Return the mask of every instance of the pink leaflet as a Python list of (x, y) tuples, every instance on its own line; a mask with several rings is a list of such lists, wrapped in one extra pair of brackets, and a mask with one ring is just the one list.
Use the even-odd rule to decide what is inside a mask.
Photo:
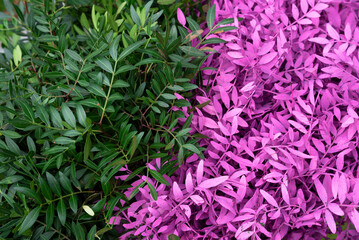
[(240, 114), (241, 112), (242, 114), (243, 109), (241, 108), (235, 108), (229, 111), (225, 114), (224, 114), (223, 118), (227, 120), (228, 119), (234, 116), (236, 116)]
[(328, 44), (329, 42), (330, 41), (325, 38), (321, 37), (313, 37), (315, 38), (310, 38), (309, 41), (314, 42), (320, 44)]
[(293, 114), (298, 120), (307, 125), (310, 125), (310, 123), (307, 117), (302, 113), (294, 110), (293, 113)]
[(356, 180), (354, 186), (352, 195), (353, 201), (353, 203), (357, 205), (359, 202), (359, 180)]
[(181, 9), (179, 7), (177, 10), (177, 18), (180, 24), (184, 27), (186, 24), (186, 19)]
[(199, 165), (198, 163), (196, 174), (197, 184), (200, 184), (202, 182), (203, 174), (204, 163), (203, 160), (200, 160)]
[(333, 177), (332, 182), (332, 191), (334, 199), (336, 199), (338, 195), (339, 181), (339, 173), (338, 175), (337, 171)]
[(228, 93), (225, 91), (223, 87), (218, 88), (220, 89), (220, 93), (221, 99), (227, 108), (229, 108), (230, 100)]
[(297, 22), (301, 25), (308, 25), (312, 24), (312, 20), (308, 19), (309, 18), (305, 18), (300, 20)]
[(296, 5), (294, 4), (292, 4), (292, 14), (294, 19), (297, 20), (298, 20), (299, 16), (299, 11)]
[(186, 176), (185, 184), (186, 190), (188, 193), (192, 193), (194, 189), (193, 185), (193, 181), (191, 172), (188, 172)]
[(308, 132), (304, 126), (299, 123), (292, 120), (289, 120), (287, 121), (297, 129), (302, 132), (302, 133), (307, 134)]
[(306, 16), (310, 18), (319, 18), (321, 16), (318, 12), (314, 11), (310, 11), (312, 12), (309, 12)]
[(108, 223), (108, 224), (113, 225), (119, 225), (121, 221), (121, 217), (117, 216), (113, 216), (115, 217), (111, 217)]
[(254, 231), (244, 231), (246, 232), (242, 232), (238, 235), (236, 235), (237, 240), (245, 240), (250, 238), (254, 233)]
[(358, 211), (354, 208), (353, 209), (349, 215), (350, 218), (352, 222), (355, 227), (356, 231), (359, 232), (359, 215)]
[(267, 54), (270, 50), (272, 50), (275, 44), (275, 41), (268, 41), (270, 42), (265, 42), (262, 46), (260, 50), (259, 50), (257, 54), (260, 56)]
[(236, 212), (234, 208), (233, 207), (234, 203), (232, 199), (225, 197), (220, 196), (216, 196), (214, 199), (225, 208), (227, 209), (234, 214), (236, 214)]
[(223, 152), (227, 152), (226, 151), (222, 145), (217, 143), (218, 142), (212, 141), (211, 142), (210, 141), (211, 145), (215, 147), (215, 149)]
[(243, 55), (238, 51), (232, 51), (228, 52), (228, 54), (230, 57), (238, 59), (243, 58)]
[(238, 117), (235, 116), (233, 119), (233, 122), (231, 128), (230, 134), (233, 135), (237, 132), (238, 126)]
[(340, 187), (338, 189), (338, 197), (341, 204), (343, 204), (346, 198), (347, 192), (347, 187), (346, 178), (345, 174), (341, 174), (339, 178), (339, 185)]
[(334, 235), (336, 232), (336, 224), (334, 219), (333, 216), (329, 210), (325, 210), (325, 218), (327, 222), (329, 228)]
[(300, 0), (300, 2), (301, 10), (302, 10), (304, 14), (306, 14), (308, 10), (308, 5), (307, 0)]
[(264, 149), (274, 160), (278, 160), (278, 156), (276, 152), (271, 148), (267, 147), (266, 147)]
[(183, 199), (183, 194), (181, 190), (176, 181), (173, 184), (173, 193), (176, 201), (179, 201)]
[(270, 238), (272, 237), (272, 234), (259, 223), (257, 221), (256, 226), (260, 232), (264, 234), (266, 236)]
[(230, 129), (226, 129), (228, 128), (226, 127), (220, 122), (218, 122), (218, 126), (219, 126), (222, 133), (227, 136), (230, 136), (231, 134), (229, 130)]
[(320, 181), (318, 180), (320, 179), (315, 179), (314, 181), (315, 187), (316, 185), (317, 192), (320, 198), (325, 205), (328, 201), (327, 193), (324, 187)]
[(247, 83), (243, 88), (242, 87), (240, 91), (245, 92), (247, 92), (251, 90), (255, 87), (254, 82), (251, 82)]
[(340, 37), (337, 31), (328, 23), (326, 26), (327, 31), (329, 36), (336, 40), (340, 40)]
[(229, 177), (227, 176), (222, 176), (220, 177), (214, 178), (212, 179), (208, 179), (200, 183), (198, 187), (201, 188), (206, 189), (218, 186), (219, 185), (228, 180)]
[(274, 198), (268, 193), (262, 189), (260, 189), (260, 192), (261, 194), (265, 199), (268, 203), (276, 207), (279, 207), (278, 204)]
[(204, 126), (205, 126), (212, 129), (216, 129), (219, 128), (215, 121), (210, 118), (204, 117), (203, 116), (204, 122), (203, 121)]
[(289, 194), (287, 188), (284, 184), (283, 182), (281, 185), (281, 189), (283, 200), (289, 205), (290, 205), (290, 201)]
[(320, 11), (325, 9), (329, 7), (328, 4), (321, 3), (317, 3), (314, 7), (315, 10)]
[(347, 23), (344, 30), (344, 34), (347, 41), (350, 41), (352, 37), (352, 31), (349, 23)]
[(288, 148), (290, 147), (286, 148), (293, 154), (299, 157), (309, 159), (313, 158), (314, 157), (307, 154), (301, 152), (292, 148)]
[(328, 209), (333, 213), (336, 215), (340, 216), (344, 216), (344, 212), (342, 210), (339, 206), (338, 204), (334, 203), (329, 203), (328, 205)]
[(194, 195), (190, 196), (190, 197), (195, 204), (200, 205), (204, 203), (204, 202), (203, 198), (198, 195)]
[(317, 139), (312, 137), (312, 141), (317, 149), (318, 150), (323, 153), (327, 152), (326, 151), (325, 147), (323, 143)]
[(272, 61), (277, 55), (277, 52), (271, 52), (267, 54), (263, 56), (262, 56), (259, 62), (259, 64), (263, 65), (268, 63)]

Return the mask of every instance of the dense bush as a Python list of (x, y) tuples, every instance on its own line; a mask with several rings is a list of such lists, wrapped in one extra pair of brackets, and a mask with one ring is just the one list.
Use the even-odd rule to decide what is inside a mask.
[[(358, 43), (359, 39), (358, 14), (359, 6), (355, 1), (307, 0), (294, 1), (220, 0), (212, 2), (217, 5), (216, 20), (231, 17), (244, 17), (244, 22), (235, 21), (232, 26), (239, 29), (217, 35), (221, 39), (228, 42), (213, 47), (219, 53), (209, 57), (204, 66), (218, 68), (218, 70), (204, 70), (202, 91), (195, 98), (199, 104), (211, 102), (202, 109), (196, 109), (191, 126), (198, 132), (210, 138), (201, 140), (200, 145), (206, 148), (204, 161), (193, 155), (169, 180), (171, 187), (158, 185), (158, 201), (153, 201), (145, 191), (136, 197), (137, 201), (120, 216), (124, 219), (133, 219), (129, 224), (123, 224), (125, 228), (138, 227), (134, 233), (153, 239), (166, 239), (174, 234), (184, 239), (345, 239), (359, 239), (359, 197), (358, 135), (359, 81)], [(185, 115), (188, 108), (182, 108)]]
[[(180, 94), (189, 98), (198, 86), (189, 82), (197, 73), (208, 49), (197, 50), (190, 44), (201, 32), (196, 21), (188, 19), (192, 26), (199, 30), (189, 34), (186, 29), (176, 24), (175, 13), (182, 2), (165, 1), (138, 3), (134, 1), (103, 1), (100, 5), (88, 0), (76, 1), (47, 1), (35, 0), (24, 4), (14, 5), (4, 1), (9, 15), (0, 13), (4, 20), (0, 36), (4, 53), (0, 54), (1, 86), (0, 121), (0, 237), (8, 239), (93, 239), (97, 237), (112, 239), (119, 234), (112, 229), (114, 211), (125, 209), (142, 186), (148, 188), (153, 199), (158, 199), (152, 178), (168, 186), (169, 184), (164, 176), (172, 174), (185, 159), (194, 153), (202, 155), (196, 140), (190, 133), (191, 116), (180, 126), (177, 121), (186, 115), (173, 107), (192, 107), (189, 101), (177, 99)], [(138, 175), (143, 176), (144, 181), (127, 195), (121, 193), (129, 187)], [(132, 173), (122, 181), (114, 177), (121, 169)], [(156, 165), (148, 164), (156, 158)]]

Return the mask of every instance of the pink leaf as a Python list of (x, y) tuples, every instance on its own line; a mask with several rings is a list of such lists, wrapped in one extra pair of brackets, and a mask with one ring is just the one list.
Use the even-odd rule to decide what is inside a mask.
[(301, 10), (302, 10), (304, 14), (306, 14), (308, 10), (308, 4), (306, 0), (301, 0), (300, 2)]
[(183, 194), (179, 186), (178, 186), (177, 182), (174, 182), (173, 185), (173, 193), (176, 201), (179, 201), (183, 199)]
[(316, 37), (308, 39), (309, 41), (314, 42), (320, 44), (328, 44), (329, 42), (330, 41), (325, 38), (321, 37)]
[(182, 26), (185, 26), (186, 24), (186, 19), (181, 9), (179, 7), (177, 10), (177, 18), (179, 22)]
[(334, 219), (333, 216), (329, 210), (326, 210), (325, 213), (325, 218), (329, 228), (334, 235), (336, 232), (336, 224)]
[(353, 209), (351, 212), (349, 216), (352, 222), (355, 227), (356, 231), (359, 232), (359, 215), (358, 211), (354, 208)]
[(312, 24), (312, 21), (310, 19), (306, 18), (303, 19), (298, 21), (299, 24), (302, 25), (307, 25)]
[(265, 42), (261, 48), (258, 52), (257, 54), (260, 56), (267, 54), (270, 50), (272, 50), (275, 44), (275, 41), (268, 41), (270, 42)]
[(195, 204), (200, 205), (204, 203), (204, 199), (198, 195), (193, 195), (189, 197), (193, 200), (193, 201)]
[(306, 16), (310, 18), (319, 18), (320, 16), (320, 14), (319, 13), (315, 11), (310, 11), (312, 12), (309, 12)]
[(312, 141), (314, 144), (317, 150), (318, 150), (323, 153), (324, 153), (326, 152), (324, 144), (319, 140), (315, 138), (312, 137)]
[(207, 128), (215, 129), (219, 128), (215, 121), (210, 118), (204, 117), (203, 120), (204, 118), (204, 123), (203, 121), (204, 126), (209, 127)]
[(359, 202), (359, 180), (356, 180), (353, 190), (352, 197), (353, 199), (353, 203), (357, 205)]
[(317, 3), (314, 7), (315, 10), (320, 11), (325, 9), (329, 7), (327, 4), (321, 3)]
[(352, 31), (349, 23), (347, 23), (344, 30), (344, 34), (347, 41), (350, 41), (352, 37)]
[(215, 178), (211, 179), (208, 179), (199, 184), (199, 186), (198, 187), (206, 189), (218, 186), (219, 185), (228, 180), (228, 176), (223, 176)]
[(318, 180), (320, 179), (315, 179), (314, 182), (318, 194), (323, 203), (326, 204), (328, 202), (328, 198), (327, 193), (324, 187), (320, 181)]
[(266, 64), (270, 62), (277, 56), (277, 52), (272, 52), (270, 53), (269, 53), (265, 55), (260, 59), (259, 64), (263, 64), (262, 65)]
[(238, 126), (238, 117), (235, 116), (233, 119), (232, 125), (231, 128), (231, 135), (233, 135), (237, 132)]
[(113, 216), (115, 217), (111, 217), (108, 224), (113, 225), (119, 225), (121, 221), (121, 217), (117, 216)]
[(337, 31), (328, 23), (326, 26), (327, 31), (329, 36), (336, 40), (340, 40), (340, 37)]
[(302, 113), (294, 110), (293, 113), (293, 114), (298, 120), (307, 125), (310, 125), (310, 123), (307, 117)]
[(289, 206), (290, 204), (290, 200), (287, 188), (284, 184), (283, 182), (281, 185), (281, 190), (283, 199)]
[(229, 136), (231, 135), (228, 129), (220, 122), (218, 122), (218, 126), (219, 126), (221, 131), (224, 135)]
[(292, 4), (292, 14), (294, 19), (297, 20), (298, 20), (299, 16), (299, 11), (296, 5), (294, 4)]
[(339, 206), (338, 204), (334, 203), (329, 203), (328, 206), (329, 210), (336, 215), (340, 216), (344, 216), (344, 212), (342, 210)]
[(188, 171), (185, 182), (186, 191), (189, 193), (193, 192), (193, 183), (192, 174), (189, 172)]
[(228, 52), (228, 54), (230, 57), (238, 59), (243, 58), (243, 55), (238, 51), (232, 51)]
[(336, 199), (338, 195), (339, 181), (339, 173), (338, 175), (337, 171), (333, 177), (332, 182), (332, 191), (334, 199)]
[(202, 180), (203, 176), (203, 170), (204, 164), (203, 160), (200, 160), (199, 165), (198, 163), (196, 174), (197, 184), (200, 184)]
[(271, 195), (262, 189), (260, 189), (260, 192), (261, 194), (269, 204), (274, 205), (272, 206), (278, 207), (278, 203), (276, 201)]
[(308, 132), (305, 127), (301, 124), (292, 120), (289, 120), (287, 121), (297, 129), (302, 132), (302, 133), (307, 134)]
[(345, 174), (341, 174), (339, 178), (339, 182), (338, 195), (339, 200), (341, 204), (343, 204), (346, 198), (347, 192), (347, 187), (346, 178)]

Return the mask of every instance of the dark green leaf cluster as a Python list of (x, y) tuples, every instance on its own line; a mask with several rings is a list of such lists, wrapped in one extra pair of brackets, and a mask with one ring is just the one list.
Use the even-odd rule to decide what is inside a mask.
[[(168, 6), (172, 1), (148, 1), (142, 5), (131, 1), (104, 1), (97, 5), (91, 0), (67, 1), (34, 0), (16, 5), (6, 1), (9, 16), (2, 12), (0, 17), (4, 19), (0, 36), (4, 52), (0, 58), (0, 239), (96, 239), (112, 239), (116, 234), (109, 222), (114, 212), (114, 208), (125, 209), (139, 190), (147, 184), (153, 198), (157, 199), (156, 189), (147, 181), (138, 186), (128, 199), (122, 192), (142, 175), (168, 185), (164, 175), (170, 176), (188, 157), (195, 153), (202, 157), (202, 149), (198, 146), (196, 138), (190, 132), (191, 112), (198, 108), (204, 107), (207, 103), (191, 107), (191, 103), (183, 99), (178, 100), (176, 94), (189, 97), (197, 86), (190, 81), (198, 75), (201, 64), (208, 55), (204, 53), (209, 48), (199, 49), (192, 47), (192, 40), (198, 38), (201, 44), (206, 41), (198, 24), (187, 17), (192, 33), (177, 25), (174, 13), (181, 3)], [(175, 111), (173, 107), (188, 107), (189, 116), (183, 125), (178, 120), (186, 117), (182, 111)], [(159, 158), (161, 163), (155, 170), (148, 168), (149, 161)], [(114, 176), (131, 173), (124, 182)], [(213, 14), (206, 19), (213, 25)], [(125, 166), (129, 171), (120, 171)]]

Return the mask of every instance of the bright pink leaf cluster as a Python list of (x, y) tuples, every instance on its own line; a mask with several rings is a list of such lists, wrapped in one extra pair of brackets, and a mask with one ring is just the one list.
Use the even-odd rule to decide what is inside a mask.
[[(153, 181), (158, 193), (158, 201), (153, 200), (147, 187), (140, 190), (135, 203), (118, 216), (127, 223), (120, 225), (121, 231), (134, 228), (121, 238), (126, 239), (131, 233), (150, 239), (167, 239), (168, 234), (175, 234), (184, 239), (297, 239), (318, 240), (330, 233), (336, 233), (339, 239), (359, 239), (359, 163), (358, 159), (359, 123), (358, 111), (359, 105), (359, 34), (358, 17), (359, 5), (356, 1), (336, 0), (219, 0), (212, 2), (217, 5), (216, 21), (234, 17), (236, 30), (215, 35), (228, 43), (211, 45), (218, 53), (209, 57), (204, 67), (214, 67), (218, 70), (203, 70), (204, 87), (195, 98), (200, 103), (211, 101), (206, 107), (196, 110), (191, 127), (210, 138), (201, 140), (200, 144), (207, 148), (204, 161), (193, 155), (169, 180), (171, 187)], [(160, 161), (152, 161), (151, 166), (157, 165)], [(245, 20), (239, 23), (236, 17), (241, 17)], [(181, 24), (187, 24), (181, 15)], [(124, 194), (129, 196), (133, 188)], [(140, 184), (145, 178), (133, 184)]]

